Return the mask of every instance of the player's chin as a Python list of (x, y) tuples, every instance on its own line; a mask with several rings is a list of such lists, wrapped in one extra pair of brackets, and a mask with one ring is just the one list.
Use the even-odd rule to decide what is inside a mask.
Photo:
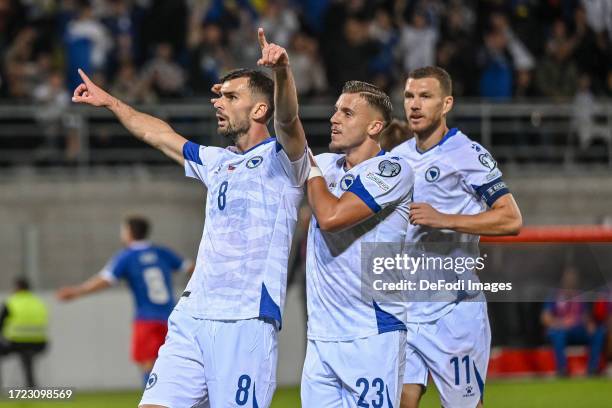
[(329, 151), (333, 153), (341, 153), (345, 151), (345, 146), (340, 143), (336, 141), (332, 141), (329, 145)]
[(217, 133), (223, 136), (229, 134), (230, 130), (226, 123), (219, 123), (217, 126)]

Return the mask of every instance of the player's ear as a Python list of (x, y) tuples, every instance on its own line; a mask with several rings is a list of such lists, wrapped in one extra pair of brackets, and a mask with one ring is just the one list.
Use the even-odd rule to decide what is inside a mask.
[(443, 102), (443, 115), (445, 115), (449, 113), (453, 106), (454, 100), (453, 96), (445, 96)]
[(267, 104), (263, 102), (257, 102), (254, 106), (251, 114), (253, 119), (259, 122), (265, 122), (268, 111), (268, 107), (269, 108)]
[(381, 135), (380, 134), (384, 128), (384, 122), (380, 120), (375, 120), (369, 123), (367, 131), (369, 136), (377, 138)]

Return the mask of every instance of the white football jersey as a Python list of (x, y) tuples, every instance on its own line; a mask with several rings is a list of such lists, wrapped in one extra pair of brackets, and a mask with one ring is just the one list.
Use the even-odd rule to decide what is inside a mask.
[(322, 232), (314, 216), (311, 221), (308, 238), (306, 271), (307, 281), (308, 338), (312, 340), (344, 341), (367, 337), (390, 331), (406, 329), (403, 322), (406, 311), (405, 304), (388, 302), (379, 304), (372, 299), (364, 299), (361, 291), (362, 275), (361, 257), (362, 253), (362, 243), (403, 242), (409, 220), (409, 205), (411, 201), (414, 176), (411, 168), (404, 159), (382, 152), (377, 156), (344, 171), (345, 155), (328, 153), (317, 155), (316, 161), (322, 172), (331, 193), (338, 197), (348, 191), (357, 195), (370, 207), (375, 214), (363, 222), (340, 232)]
[[(509, 192), (502, 178), (502, 173), (490, 153), (479, 144), (471, 140), (457, 129), (453, 127), (437, 145), (424, 152), (417, 149), (415, 137), (396, 147), (392, 152), (405, 158), (414, 170), (415, 176), (413, 201), (427, 203), (440, 212), (450, 214), (464, 214), (471, 215), (483, 212), (499, 198)], [(443, 229), (436, 229), (428, 227), (409, 225), (405, 241), (409, 245), (418, 243), (430, 246), (451, 256), (475, 258), (479, 256), (477, 244), (480, 236)], [(454, 301), (422, 302), (411, 302), (408, 306), (408, 322), (428, 322), (436, 320), (450, 311), (461, 298)], [(459, 297), (466, 294), (458, 293)]]
[(195, 270), (177, 307), (197, 317), (215, 320), (237, 320), (255, 318), (270, 318), (280, 323), (285, 299), (288, 258), (300, 203), (303, 196), (303, 184), (308, 175), (310, 164), (306, 153), (296, 162), (291, 162), (276, 139), (270, 138), (242, 153), (236, 153), (228, 149), (201, 146), (188, 141), (183, 148), (186, 175), (201, 180), (207, 188), (206, 213), (203, 235), (199, 248)]

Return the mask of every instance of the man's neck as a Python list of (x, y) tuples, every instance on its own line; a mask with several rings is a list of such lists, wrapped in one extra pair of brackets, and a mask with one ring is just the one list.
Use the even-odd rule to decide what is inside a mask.
[(361, 145), (351, 149), (346, 152), (345, 157), (345, 169), (348, 170), (354, 167), (362, 162), (374, 157), (380, 153), (381, 149), (380, 145), (372, 141), (373, 142), (366, 142)]
[(263, 126), (259, 126), (253, 125), (248, 132), (241, 135), (237, 137), (235, 141), (235, 145), (241, 152), (245, 152), (264, 141), (270, 137), (267, 127)]
[(443, 138), (448, 131), (449, 130), (445, 122), (442, 122), (439, 126), (432, 130), (419, 134), (415, 133), (416, 145), (419, 151), (423, 152), (428, 150), (437, 145)]

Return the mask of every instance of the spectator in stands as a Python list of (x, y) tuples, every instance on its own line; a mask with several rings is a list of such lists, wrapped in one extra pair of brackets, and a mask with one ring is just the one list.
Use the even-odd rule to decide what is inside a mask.
[(560, 377), (569, 375), (565, 350), (567, 344), (587, 344), (589, 348), (588, 375), (598, 374), (599, 365), (605, 338), (605, 326), (596, 322), (593, 317), (587, 303), (581, 302), (578, 296), (578, 271), (572, 266), (567, 266), (562, 273), (561, 287), (554, 295), (550, 301), (545, 304), (541, 317), (542, 322), (547, 331), (548, 336), (554, 348), (557, 372)]
[(143, 10), (131, 1), (127, 0), (107, 0), (108, 10), (106, 17), (101, 19), (112, 39), (112, 49), (109, 56), (109, 74), (115, 75), (122, 62), (127, 61), (136, 62), (140, 61), (140, 56), (136, 53), (142, 51), (136, 46), (140, 35)]
[(535, 60), (527, 48), (520, 39), (516, 36), (509, 23), (507, 16), (501, 13), (493, 13), (490, 18), (490, 22), (492, 29), (502, 33), (505, 38), (506, 48), (511, 57), (513, 64), (513, 68), (516, 70), (532, 70), (535, 66)]
[(601, 124), (596, 121), (595, 114), (595, 97), (591, 88), (591, 79), (588, 74), (584, 73), (580, 77), (578, 83), (578, 90), (573, 99), (573, 114), (572, 123), (573, 131), (577, 134), (580, 147), (585, 149), (592, 145), (595, 140), (612, 143), (612, 136), (609, 128), (606, 123)]
[(379, 53), (380, 47), (370, 37), (367, 29), (368, 23), (364, 20), (351, 17), (346, 20), (342, 34), (339, 38), (331, 38), (327, 46), (329, 57), (326, 61), (328, 77), (331, 88), (339, 94), (344, 83), (350, 80), (357, 80), (370, 81), (370, 60)]
[(507, 50), (508, 40), (505, 34), (499, 30), (489, 30), (485, 36), (485, 44), (478, 56), (477, 60), (481, 71), (480, 78), (480, 96), (499, 101), (507, 100), (512, 96), (513, 86), (513, 66), (511, 56)]
[(395, 53), (395, 49), (399, 41), (399, 33), (393, 23), (393, 19), (385, 7), (379, 7), (376, 11), (374, 17), (369, 26), (369, 36), (379, 44), (379, 51), (377, 55), (373, 57), (370, 63), (370, 70), (372, 77), (372, 83), (382, 89), (386, 92), (390, 92), (393, 88), (394, 83), (401, 75), (397, 75), (395, 63), (396, 58)]
[(197, 95), (208, 95), (212, 86), (218, 83), (219, 79), (231, 64), (230, 55), (225, 51), (223, 33), (220, 26), (214, 23), (206, 24), (201, 24), (196, 21), (196, 27), (192, 28), (189, 38), (189, 60), (190, 90)]
[(318, 46), (315, 40), (304, 33), (298, 32), (293, 36), (289, 50), (291, 57), (291, 64), (297, 90), (300, 96), (315, 96), (323, 94), (327, 88), (327, 82), (324, 69), (318, 53)]
[(93, 16), (93, 9), (90, 0), (78, 0), (78, 13), (75, 19), (68, 24), (64, 41), (66, 46), (67, 57), (68, 67), (67, 65), (68, 85), (71, 90), (80, 84), (80, 80), (77, 73), (77, 69), (81, 68), (91, 72), (104, 72), (109, 52), (113, 44), (109, 33), (104, 25)]
[(441, 27), (441, 37), (438, 47), (436, 57), (436, 65), (442, 67), (450, 74), (453, 79), (453, 94), (456, 96), (473, 96), (478, 95), (477, 81), (478, 79), (474, 73), (473, 65), (476, 58), (477, 50), (474, 46), (475, 42), (473, 27), (473, 14), (463, 4), (454, 4), (448, 11), (446, 20)]
[[(145, 10), (141, 24), (141, 32), (140, 55), (150, 59), (152, 51), (154, 54), (157, 44), (166, 43), (170, 44), (173, 51), (177, 56), (182, 54), (185, 49), (187, 42), (187, 32), (189, 13), (190, 11), (187, 4), (187, 0), (148, 0), (140, 3), (145, 5)], [(190, 2), (196, 5), (197, 2)]]
[(536, 80), (539, 91), (542, 96), (554, 99), (559, 102), (566, 101), (575, 94), (577, 88), (578, 72), (576, 65), (570, 58), (573, 52), (576, 43), (568, 36), (565, 23), (561, 20), (556, 20), (553, 26), (553, 31), (546, 47), (546, 55), (539, 65), (536, 75)]
[(5, 57), (5, 65), (7, 80), (8, 93), (10, 97), (17, 99), (26, 99), (30, 97), (39, 77), (39, 66), (35, 58), (35, 44), (37, 36), (37, 31), (31, 26), (25, 26), (16, 36), (13, 42), (6, 52)]
[(415, 69), (421, 67), (435, 65), (435, 49), (439, 35), (437, 29), (429, 25), (425, 16), (422, 12), (418, 11), (413, 15), (411, 24), (402, 26), (398, 48), (399, 55), (401, 56), (403, 68), (405, 72), (410, 72)]
[(29, 282), (24, 278), (18, 278), (15, 282), (15, 292), (7, 298), (0, 313), (0, 326), (2, 330), (2, 339), (0, 343), (0, 357), (14, 353), (18, 355), (22, 364), (27, 387), (32, 388), (37, 387), (34, 372), (34, 357), (46, 349), (47, 345), (47, 335), (48, 313), (46, 305), (40, 298), (30, 291)]
[(156, 96), (152, 89), (139, 77), (135, 66), (129, 61), (123, 62), (119, 68), (116, 78), (111, 87), (111, 93), (124, 102), (132, 104), (135, 103), (152, 103), (156, 101)]
[(293, 8), (288, 7), (286, 0), (268, 0), (265, 6), (261, 17), (258, 24), (265, 30), (268, 41), (275, 43), (285, 48), (289, 46), (290, 41), (293, 36), (299, 29), (299, 23), (297, 15)]
[(157, 45), (155, 58), (148, 62), (143, 69), (142, 76), (144, 83), (162, 99), (181, 97), (183, 92), (186, 79), (185, 73), (182, 67), (173, 60), (173, 50), (170, 43), (162, 43)]
[[(39, 107), (36, 113), (36, 118), (41, 125), (42, 131), (45, 137), (45, 145), (42, 150), (37, 152), (45, 158), (50, 158), (55, 155), (60, 138), (63, 134), (64, 128), (63, 123), (64, 119), (64, 115), (70, 103), (70, 96), (64, 85), (64, 75), (58, 70), (54, 70), (44, 81), (33, 90), (33, 100)], [(66, 146), (70, 146), (69, 142)]]
[(533, 71), (525, 69), (515, 71), (515, 85), (514, 94), (515, 98), (520, 99), (526, 99), (533, 98), (538, 96), (536, 87), (535, 87), (533, 79)]
[(597, 34), (588, 26), (585, 9), (579, 6), (575, 11), (574, 16), (574, 32), (572, 37), (573, 49), (572, 59), (576, 62), (577, 67), (580, 72), (587, 73), (593, 81), (594, 88), (600, 88), (604, 83), (607, 70), (607, 64), (601, 62), (606, 60), (609, 46), (603, 33)]

